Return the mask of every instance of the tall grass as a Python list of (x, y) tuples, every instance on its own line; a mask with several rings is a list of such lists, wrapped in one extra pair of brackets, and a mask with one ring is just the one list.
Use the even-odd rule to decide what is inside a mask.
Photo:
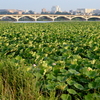
[(0, 60), (0, 99), (3, 100), (48, 100), (46, 99), (50, 100), (54, 100), (52, 99), (56, 100), (55, 96), (54, 94), (56, 93), (52, 92), (50, 93), (50, 97), (48, 98), (43, 96), (42, 92), (40, 92), (40, 87), (36, 85), (37, 81), (37, 79), (31, 74), (33, 73), (29, 73), (24, 70), (24, 68), (27, 66), (23, 64), (21, 65), (18, 66), (20, 67), (16, 67), (15, 64), (10, 61), (10, 59), (2, 59), (4, 60)]

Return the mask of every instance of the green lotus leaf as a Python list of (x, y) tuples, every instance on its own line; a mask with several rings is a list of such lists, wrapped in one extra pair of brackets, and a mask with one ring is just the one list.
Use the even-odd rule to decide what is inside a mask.
[(74, 75), (81, 74), (79, 72), (74, 69), (70, 69), (68, 71), (72, 74), (76, 74)]
[(74, 84), (74, 85), (77, 89), (84, 90), (84, 88), (81, 84), (77, 83)]
[(71, 89), (67, 89), (67, 91), (71, 94), (77, 94), (77, 92), (75, 90)]
[(88, 84), (88, 87), (91, 89), (96, 89), (97, 87), (96, 88), (96, 83), (94, 82), (92, 82)]
[(72, 100), (72, 98), (70, 94), (62, 94), (61, 97), (62, 100)]
[(67, 83), (70, 85), (74, 85), (76, 82), (73, 80), (67, 80)]

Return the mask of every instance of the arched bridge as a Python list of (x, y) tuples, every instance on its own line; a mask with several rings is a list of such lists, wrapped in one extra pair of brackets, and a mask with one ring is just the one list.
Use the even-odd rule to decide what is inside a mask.
[(0, 15), (0, 20), (4, 19), (5, 18), (9, 18), (13, 20), (14, 21), (18, 21), (23, 18), (26, 17), (33, 21), (37, 21), (39, 19), (43, 17), (48, 19), (52, 21), (54, 21), (59, 18), (63, 18), (67, 20), (72, 20), (76, 18), (81, 18), (82, 20), (86, 20), (87, 21), (91, 19), (95, 18), (99, 20), (100, 20), (100, 16), (96, 16), (84, 15), (63, 15), (49, 14), (24, 14), (20, 15), (14, 14), (16, 15)]

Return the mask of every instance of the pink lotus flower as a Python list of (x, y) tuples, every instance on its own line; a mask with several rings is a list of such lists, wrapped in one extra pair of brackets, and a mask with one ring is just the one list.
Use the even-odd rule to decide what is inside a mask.
[(56, 65), (56, 63), (52, 63), (52, 65)]
[(88, 71), (91, 71), (93, 69), (89, 67), (88, 66)]
[(36, 65), (37, 64), (33, 64), (34, 68)]

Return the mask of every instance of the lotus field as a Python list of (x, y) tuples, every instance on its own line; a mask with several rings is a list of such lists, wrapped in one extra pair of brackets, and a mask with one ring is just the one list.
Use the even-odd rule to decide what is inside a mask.
[(53, 23), (0, 23), (0, 100), (100, 100), (100, 22), (55, 22)]

